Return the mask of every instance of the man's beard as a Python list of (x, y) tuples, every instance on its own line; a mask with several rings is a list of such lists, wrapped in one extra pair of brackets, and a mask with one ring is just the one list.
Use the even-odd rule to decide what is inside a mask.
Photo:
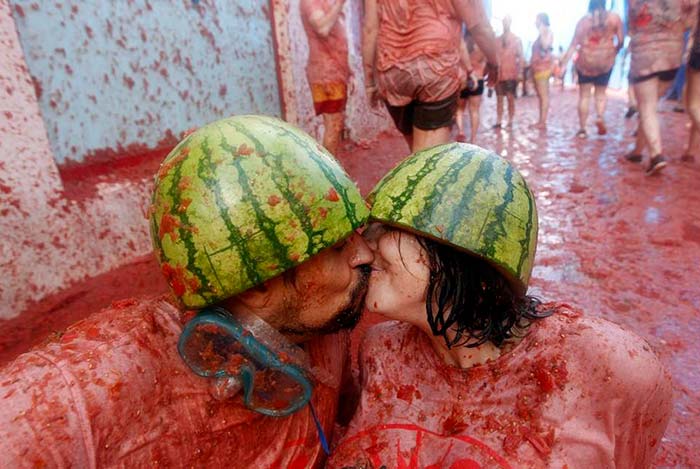
[(334, 333), (340, 330), (353, 328), (359, 321), (361, 317), (368, 288), (369, 279), (371, 274), (371, 267), (367, 265), (358, 266), (359, 274), (359, 279), (350, 293), (350, 297), (348, 303), (324, 324), (317, 326), (292, 325), (279, 327), (279, 331), (285, 334), (291, 334), (301, 336), (314, 336)]

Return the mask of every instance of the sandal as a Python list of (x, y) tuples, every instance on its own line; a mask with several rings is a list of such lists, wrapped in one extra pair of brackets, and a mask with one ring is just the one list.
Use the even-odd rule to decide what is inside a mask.
[(649, 165), (645, 171), (646, 175), (651, 175), (659, 171), (663, 168), (668, 165), (667, 159), (662, 155), (657, 155), (651, 159)]
[(583, 139), (587, 138), (587, 133), (584, 129), (580, 129), (576, 134), (576, 137), (579, 138)]

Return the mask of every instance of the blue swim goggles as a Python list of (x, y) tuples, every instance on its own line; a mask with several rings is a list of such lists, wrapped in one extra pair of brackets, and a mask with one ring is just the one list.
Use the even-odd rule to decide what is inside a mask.
[(244, 403), (249, 409), (268, 416), (283, 417), (295, 413), (310, 402), (313, 388), (308, 370), (308, 361), (302, 349), (289, 341), (264, 321), (254, 316), (232, 315), (222, 307), (209, 307), (199, 312), (185, 327), (178, 342), (179, 354), (192, 371), (202, 377), (216, 379), (216, 385), (222, 389), (225, 397), (236, 395), (242, 389)]

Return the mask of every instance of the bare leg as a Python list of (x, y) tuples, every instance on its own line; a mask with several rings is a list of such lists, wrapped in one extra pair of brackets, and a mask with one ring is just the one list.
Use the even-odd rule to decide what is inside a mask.
[(592, 84), (587, 83), (582, 85), (580, 82), (579, 87), (578, 116), (579, 118), (580, 128), (579, 132), (585, 132), (589, 111), (590, 97), (592, 88)]
[(598, 133), (601, 135), (607, 134), (607, 130), (605, 125), (604, 116), (606, 106), (607, 98), (606, 94), (607, 86), (600, 86), (596, 85), (594, 90), (595, 102), (596, 113), (597, 117), (596, 124), (598, 128)]
[(480, 124), (480, 114), (481, 96), (471, 96), (468, 101), (469, 103), (470, 118), (471, 128), (470, 139), (470, 143), (476, 143), (476, 137)]
[(503, 116), (503, 107), (504, 95), (500, 93), (497, 93), (497, 118), (496, 125), (501, 125)]
[(659, 96), (662, 96), (671, 84), (669, 81), (663, 82), (656, 77), (639, 83), (634, 84), (634, 91), (638, 104), (640, 116), (640, 125), (643, 130), (650, 156), (654, 157), (662, 153), (662, 146), (660, 132), (660, 127), (657, 110)]
[(698, 152), (700, 141), (700, 72), (689, 67), (687, 71), (687, 76), (686, 81), (687, 85), (686, 92), (686, 109), (691, 119), (691, 128), (687, 147), (683, 156), (683, 160), (690, 160), (694, 159), (694, 154)]
[(455, 118), (458, 131), (457, 141), (465, 141), (464, 120), (464, 115), (466, 108), (468, 99), (464, 99), (460, 98), (458, 102), (458, 109)]
[(450, 139), (450, 128), (449, 126), (431, 130), (423, 130), (413, 126), (413, 133), (412, 152), (431, 147), (440, 144), (449, 143)]
[(536, 125), (541, 128), (546, 126), (548, 112), (549, 106), (549, 79), (540, 79), (535, 81), (535, 86), (539, 101), (539, 120)]
[(324, 113), (323, 116), (324, 126), (323, 145), (331, 154), (336, 155), (342, 135), (344, 124), (344, 114), (342, 111), (337, 113)]
[(515, 94), (513, 93), (508, 92), (506, 95), (508, 104), (508, 126), (510, 127), (512, 126), (515, 113)]

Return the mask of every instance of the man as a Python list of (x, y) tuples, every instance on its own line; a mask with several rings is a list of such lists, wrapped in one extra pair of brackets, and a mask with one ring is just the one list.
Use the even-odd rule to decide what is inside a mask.
[(669, 163), (662, 151), (661, 133), (657, 110), (659, 97), (664, 95), (672, 83), (681, 64), (682, 58), (684, 30), (691, 26), (696, 19), (697, 0), (629, 0), (628, 11), (631, 58), (630, 71), (630, 80), (633, 85), (640, 119), (635, 146), (625, 157), (630, 162), (639, 163), (643, 160), (642, 152), (648, 147), (650, 160), (646, 169), (646, 175), (657, 173)]
[(512, 18), (507, 14), (503, 20), (503, 34), (498, 38), (499, 52), (499, 78), (496, 86), (497, 104), (497, 121), (493, 129), (500, 129), (503, 116), (503, 105), (504, 97), (506, 98), (508, 107), (508, 127), (512, 127), (515, 110), (515, 95), (519, 78), (521, 74), (522, 68), (525, 62), (523, 52), (522, 42), (516, 35), (511, 32), (511, 28)]
[[(0, 449), (3, 467), (314, 467), (323, 464), (325, 437), (331, 437), (346, 352), (346, 336), (312, 337), (354, 325), (358, 318), (373, 256), (355, 230), (364, 223), (368, 211), (358, 191), (334, 159), (309, 136), (278, 119), (257, 116), (240, 116), (212, 123), (187, 136), (166, 158), (156, 177), (150, 221), (156, 254), (181, 309), (166, 298), (124, 300), (78, 323), (50, 342), (21, 356), (0, 371)], [(248, 328), (235, 341), (225, 335), (197, 344), (203, 336), (183, 334), (184, 329), (213, 311), (205, 309), (194, 318), (185, 310), (205, 308), (216, 304), (222, 331), (235, 329), (236, 320), (250, 317), (304, 346), (313, 390), (309, 405), (286, 417), (266, 417), (299, 401), (275, 384), (274, 379), (299, 378), (297, 371), (286, 373), (289, 354), (275, 353), (280, 344), (259, 337), (252, 345)], [(223, 362), (213, 380), (197, 376), (194, 364), (215, 365)], [(251, 368), (248, 357), (255, 355), (277, 365), (277, 369)], [(229, 379), (242, 378), (244, 393), (225, 388)], [(198, 332), (219, 332), (212, 322)], [(273, 356), (262, 356), (261, 347), (268, 347)], [(228, 347), (241, 353), (222, 353)]]
[(322, 115), (324, 126), (323, 144), (332, 154), (336, 155), (342, 135), (344, 124), (344, 114), (347, 98), (347, 85), (350, 73), (348, 62), (348, 45), (342, 17), (342, 11), (345, 0), (300, 0), (300, 6), (302, 22), (309, 42), (309, 56), (307, 66), (307, 77), (311, 89), (316, 115)]
[(385, 0), (365, 0), (365, 18), (363, 30), (363, 60), (367, 95), (373, 106), (381, 98), (385, 103), (398, 129), (404, 136), (413, 151), (449, 141), (451, 128), (457, 105), (458, 95), (464, 79), (460, 66), (460, 40), (463, 21), (488, 61), (486, 72), (492, 86), (497, 78), (498, 56), (495, 38), (480, 0), (423, 0), (411, 2), (396, 2)]

